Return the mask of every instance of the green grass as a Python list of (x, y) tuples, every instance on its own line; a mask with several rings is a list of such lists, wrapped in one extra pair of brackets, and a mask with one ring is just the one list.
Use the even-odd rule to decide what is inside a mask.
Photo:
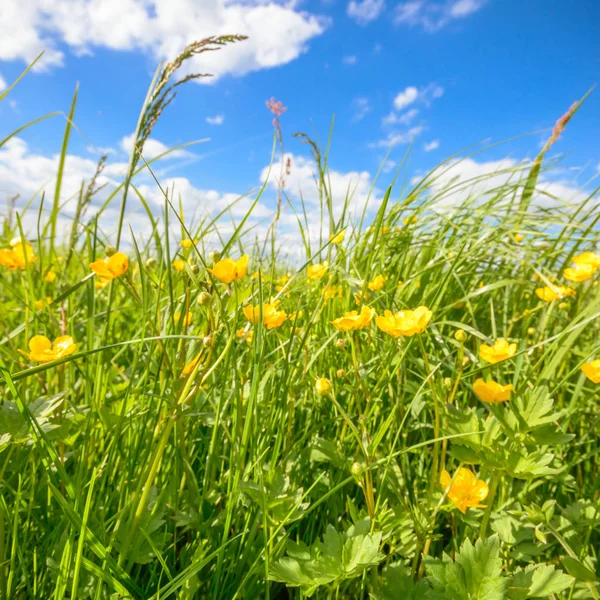
[[(148, 240), (137, 239), (127, 227), (127, 207), (148, 204), (135, 186), (135, 174), (154, 170), (143, 158), (143, 143), (164, 106), (171, 72), (159, 70), (142, 110), (127, 176), (94, 215), (97, 185), (82, 188), (66, 232), (58, 225), (64, 212), (60, 181), (72, 126), (68, 120), (55, 193), (42, 205), (37, 198), (5, 218), (0, 238), (4, 249), (14, 237), (30, 240), (36, 257), (21, 269), (0, 268), (0, 598), (153, 598), (350, 598), (405, 599), (599, 598), (597, 552), (600, 545), (600, 387), (584, 377), (580, 366), (600, 355), (600, 300), (598, 276), (573, 285), (577, 295), (546, 303), (534, 291), (553, 282), (564, 285), (563, 272), (577, 253), (597, 250), (599, 210), (595, 195), (576, 205), (546, 197), (535, 187), (547, 146), (536, 163), (513, 169), (507, 183), (484, 191), (470, 182), (438, 184), (446, 162), (413, 185), (401, 185), (403, 170), (381, 200), (376, 214), (349, 211), (351, 196), (333, 199), (328, 177), (327, 152), (318, 153), (320, 210), (325, 229), (320, 243), (308, 232), (307, 207), (278, 192), (282, 210), (296, 211), (303, 255), (296, 261), (282, 258), (276, 217), (266, 236), (257, 237), (250, 215), (263, 190), (231, 236), (217, 242), (223, 258), (250, 254), (249, 274), (228, 286), (210, 275), (219, 223), (231, 223), (230, 210), (200, 221), (184, 213), (166, 189), (162, 216), (147, 215), (155, 229)], [(338, 332), (330, 322), (356, 307), (356, 293), (378, 313), (428, 306), (434, 316), (421, 334), (394, 339), (373, 323), (358, 332)], [(491, 488), (483, 507), (460, 513), (438, 481), (444, 467), (452, 475), (465, 465)], [(37, 364), (22, 354), (35, 334), (73, 336), (78, 351), (55, 362)], [(278, 296), (282, 310), (302, 315), (274, 329), (248, 324), (241, 308)], [(113, 245), (129, 255), (129, 271), (100, 289), (88, 266)], [(479, 377), (513, 385), (511, 401), (498, 405), (482, 403), (472, 390)], [(492, 366), (479, 359), (479, 347), (500, 337), (518, 344), (514, 356)], [(103, 234), (103, 211), (120, 204), (116, 234)], [(307, 279), (307, 265), (328, 260), (327, 275), (317, 280)], [(37, 230), (25, 231), (20, 224), (38, 207)], [(314, 383), (323, 376), (332, 382), (332, 392), (318, 395)], [(461, 203), (440, 211), (442, 197), (459, 193)], [(388, 279), (379, 291), (370, 291), (367, 283), (380, 273)], [(347, 229), (342, 244), (329, 244), (329, 235)], [(325, 299), (325, 286), (339, 286), (341, 293)], [(175, 319), (176, 312), (193, 315), (189, 325)], [(186, 260), (183, 272), (172, 269), (174, 259)], [(195, 357), (199, 360), (188, 376), (181, 372)], [(43, 280), (50, 267), (58, 275), (53, 283)], [(180, 239), (198, 240), (183, 250)]]

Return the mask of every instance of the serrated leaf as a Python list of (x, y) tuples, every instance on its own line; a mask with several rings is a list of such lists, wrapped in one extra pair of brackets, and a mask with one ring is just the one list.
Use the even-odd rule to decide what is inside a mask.
[(411, 576), (409, 570), (403, 565), (399, 563), (389, 565), (382, 570), (381, 580), (370, 594), (371, 600), (426, 600), (429, 589), (426, 579), (416, 583)]
[(579, 581), (594, 583), (597, 579), (595, 573), (578, 560), (571, 557), (566, 556), (561, 558), (561, 561), (569, 573)]
[(524, 600), (532, 598), (546, 598), (551, 595), (559, 593), (569, 587), (575, 581), (572, 577), (555, 568), (553, 565), (541, 564), (527, 566), (524, 570), (519, 569), (515, 573), (509, 589), (509, 596), (510, 600)]

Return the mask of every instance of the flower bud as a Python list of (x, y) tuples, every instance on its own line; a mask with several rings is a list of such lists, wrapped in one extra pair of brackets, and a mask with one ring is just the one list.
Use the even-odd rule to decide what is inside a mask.
[(537, 329), (534, 327), (529, 327), (527, 330), (527, 334), (528, 336), (532, 336), (536, 334), (537, 333)]
[(332, 384), (330, 380), (326, 378), (322, 377), (321, 378), (317, 378), (315, 386), (316, 393), (320, 395), (325, 395), (330, 393), (332, 389)]
[(569, 304), (566, 302), (562, 302), (557, 306), (562, 310), (566, 310), (569, 308)]
[(208, 256), (210, 263), (214, 264), (215, 263), (219, 261), (221, 257), (221, 253), (217, 250), (214, 250), (210, 251)]
[(339, 378), (345, 378), (346, 374), (344, 369), (338, 369), (336, 372), (336, 376)]
[(203, 338), (203, 342), (204, 346), (210, 346), (212, 345), (214, 341), (212, 337), (210, 336), (206, 336)]
[(115, 254), (117, 253), (117, 249), (110, 245), (105, 247), (105, 254), (107, 257), (111, 257)]
[(145, 265), (147, 269), (152, 269), (157, 266), (157, 261), (154, 257), (150, 257), (145, 261)]
[(447, 377), (445, 378), (444, 378), (443, 382), (446, 389), (449, 390), (452, 388), (453, 382), (452, 378), (448, 377)]
[(209, 303), (212, 299), (212, 295), (208, 292), (204, 291), (199, 294), (199, 295), (197, 299), (197, 303), (200, 305), (205, 305)]
[(364, 471), (363, 466), (358, 462), (354, 462), (351, 466), (351, 472), (354, 476), (358, 477), (362, 475)]
[(200, 272), (200, 268), (198, 264), (192, 264), (190, 268), (192, 272), (192, 273), (197, 274)]
[(458, 329), (455, 333), (454, 335), (455, 339), (461, 343), (465, 342), (467, 338), (467, 334), (465, 330), (463, 329)]
[(346, 344), (346, 341), (343, 339), (341, 338), (336, 340), (336, 347), (341, 349), (345, 348)]

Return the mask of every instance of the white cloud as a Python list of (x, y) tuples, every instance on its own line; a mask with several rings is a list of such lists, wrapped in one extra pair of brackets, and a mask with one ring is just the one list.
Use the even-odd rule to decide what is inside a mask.
[(455, 20), (464, 18), (478, 11), (484, 4), (486, 0), (450, 0), (443, 2), (434, 2), (430, 0), (412, 0), (400, 3), (395, 10), (394, 21), (396, 25), (405, 24), (413, 27), (418, 26), (429, 32), (436, 32)]
[(415, 126), (405, 131), (396, 131), (388, 133), (387, 137), (376, 142), (368, 144), (370, 148), (389, 148), (398, 145), (407, 144), (413, 141), (423, 130), (423, 125)]
[(357, 57), (354, 55), (343, 56), (343, 63), (350, 66), (354, 66), (357, 62)]
[(0, 91), (6, 89), (7, 85), (5, 79), (0, 74)]
[(385, 116), (382, 120), (382, 125), (396, 125), (394, 124), (408, 125), (412, 122), (419, 113), (418, 109), (413, 108), (399, 115), (393, 112), (392, 112)]
[(216, 77), (201, 79), (206, 84), (225, 74), (241, 75), (254, 71), (286, 64), (305, 52), (311, 39), (322, 34), (330, 23), (329, 19), (295, 9), (295, 2), (227, 0), (94, 0), (3, 0), (0, 15), (0, 60), (21, 60), (29, 62), (42, 50), (47, 50), (35, 68), (39, 70), (63, 65), (65, 58), (62, 48), (66, 48), (76, 55), (88, 54), (99, 48), (123, 51), (142, 51), (157, 60), (172, 59), (189, 43), (212, 35), (233, 34), (247, 35), (249, 39), (216, 52), (202, 54), (190, 60), (184, 68), (184, 72), (212, 72)]
[(353, 100), (354, 110), (354, 114), (352, 118), (352, 122), (356, 123), (364, 118), (371, 110), (370, 102), (367, 98), (361, 97)]
[(430, 142), (425, 144), (424, 146), (424, 150), (425, 152), (429, 152), (438, 149), (440, 144), (438, 140), (433, 140)]
[[(143, 155), (146, 160), (152, 159), (168, 151), (170, 147), (155, 139), (150, 138), (144, 143)], [(129, 155), (133, 147), (134, 137), (134, 133), (123, 137), (119, 144), (121, 150)], [(172, 151), (165, 159), (170, 158), (182, 158), (194, 156), (192, 153), (182, 149)]]
[(417, 88), (413, 86), (408, 86), (403, 91), (398, 93), (394, 100), (394, 106), (396, 110), (401, 110), (416, 101), (419, 95), (419, 92)]
[(348, 16), (354, 20), (360, 25), (366, 25), (379, 17), (385, 8), (385, 0), (351, 0), (348, 5), (347, 10)]
[(218, 115), (213, 116), (215, 117), (208, 117), (206, 118), (206, 122), (210, 125), (222, 125), (224, 122), (224, 115), (220, 114)]
[(391, 171), (395, 168), (397, 164), (395, 161), (391, 160), (387, 159), (389, 160), (386, 160), (382, 167), (383, 173), (387, 173)]

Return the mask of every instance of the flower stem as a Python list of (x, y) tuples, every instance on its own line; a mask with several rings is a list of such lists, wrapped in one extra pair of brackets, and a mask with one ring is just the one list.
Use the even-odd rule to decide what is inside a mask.
[(481, 525), (480, 530), (480, 538), (485, 540), (487, 527), (491, 514), (493, 503), (497, 489), (500, 479), (500, 472), (496, 470), (493, 473), (490, 487), (488, 496), (488, 500), (486, 508)]

